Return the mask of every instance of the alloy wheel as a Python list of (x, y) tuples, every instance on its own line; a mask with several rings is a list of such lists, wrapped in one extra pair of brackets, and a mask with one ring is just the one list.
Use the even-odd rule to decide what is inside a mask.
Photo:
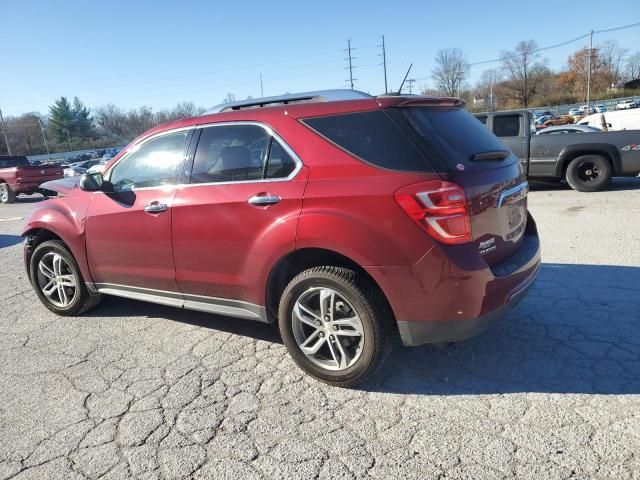
[(354, 365), (361, 356), (365, 338), (363, 325), (359, 315), (348, 300), (334, 289), (326, 287), (313, 287), (302, 293), (295, 302), (292, 313), (292, 330), (297, 345), (310, 361), (324, 369), (334, 371), (344, 370)]
[(78, 290), (75, 276), (70, 266), (64, 258), (59, 254), (55, 252), (50, 252), (43, 255), (38, 264), (37, 280), (40, 289), (50, 303), (58, 307), (65, 308), (69, 306), (74, 300)]
[(0, 202), (5, 203), (8, 201), (9, 195), (8, 188), (6, 184), (2, 184), (4, 185), (0, 185)]

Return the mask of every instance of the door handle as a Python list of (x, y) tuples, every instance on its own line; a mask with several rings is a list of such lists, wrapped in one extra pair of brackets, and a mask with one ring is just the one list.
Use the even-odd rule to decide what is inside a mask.
[(144, 207), (144, 211), (148, 213), (161, 213), (166, 211), (167, 209), (167, 205), (165, 204), (160, 203), (156, 202), (152, 202)]
[(276, 195), (254, 195), (248, 199), (248, 203), (252, 205), (259, 206), (266, 206), (276, 204), (282, 199)]

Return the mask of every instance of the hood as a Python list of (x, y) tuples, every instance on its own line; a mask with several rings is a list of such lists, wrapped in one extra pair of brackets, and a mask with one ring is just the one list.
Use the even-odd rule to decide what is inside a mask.
[(51, 181), (43, 183), (40, 187), (43, 189), (54, 191), (62, 195), (66, 196), (71, 195), (79, 191), (79, 183), (82, 176), (75, 176), (73, 177), (66, 177), (62, 179), (58, 180)]

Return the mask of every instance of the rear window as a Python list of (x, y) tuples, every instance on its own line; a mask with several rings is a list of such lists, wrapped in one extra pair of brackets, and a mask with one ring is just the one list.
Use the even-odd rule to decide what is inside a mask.
[(433, 172), (433, 168), (409, 138), (383, 110), (361, 112), (305, 119), (303, 122), (320, 134), (346, 151), (373, 165), (388, 169), (404, 171)]
[(499, 151), (510, 151), (497, 138), (488, 131), (484, 124), (464, 109), (459, 108), (409, 107), (400, 109), (421, 138), (420, 146), (429, 160), (441, 165), (450, 171), (456, 171), (461, 164), (467, 169), (476, 170), (506, 166), (516, 158), (512, 155), (503, 160), (472, 160), (473, 155), (480, 153)]
[(501, 137), (515, 137), (520, 135), (520, 115), (498, 115), (493, 117), (493, 130), (496, 136)]
[(23, 156), (16, 156), (12, 157), (0, 157), (0, 168), (8, 168), (28, 166), (30, 165), (27, 158)]

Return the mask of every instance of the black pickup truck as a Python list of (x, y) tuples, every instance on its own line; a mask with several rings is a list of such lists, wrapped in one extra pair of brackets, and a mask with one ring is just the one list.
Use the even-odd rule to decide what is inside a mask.
[(544, 183), (565, 181), (575, 190), (586, 192), (597, 191), (605, 187), (612, 176), (637, 176), (640, 172), (640, 130), (631, 130), (607, 132), (550, 134), (536, 136), (532, 113), (526, 110), (480, 113), (474, 115), (484, 124), (520, 159), (524, 172), (532, 182), (538, 181)]

